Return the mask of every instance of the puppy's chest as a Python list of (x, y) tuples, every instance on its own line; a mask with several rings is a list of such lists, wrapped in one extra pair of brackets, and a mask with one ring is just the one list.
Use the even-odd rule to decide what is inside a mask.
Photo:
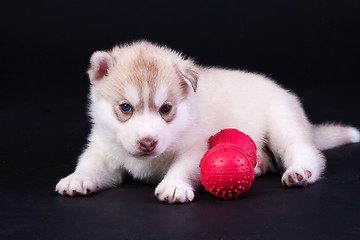
[(160, 180), (164, 177), (172, 163), (174, 162), (174, 155), (170, 154), (164, 154), (152, 160), (145, 160), (147, 159), (142, 160), (130, 157), (124, 160), (122, 164), (126, 171), (131, 174), (134, 178), (151, 182), (156, 182)]

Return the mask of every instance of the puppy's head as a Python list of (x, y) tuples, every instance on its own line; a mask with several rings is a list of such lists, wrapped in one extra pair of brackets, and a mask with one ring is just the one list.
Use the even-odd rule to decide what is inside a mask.
[(91, 83), (91, 107), (90, 111), (94, 124), (94, 131), (101, 131), (114, 142), (125, 149), (130, 154), (139, 158), (153, 158), (161, 154), (173, 145), (190, 123), (190, 109), (191, 99), (197, 88), (198, 75), (195, 66), (192, 61), (184, 59), (180, 54), (166, 48), (153, 45), (147, 42), (139, 42), (129, 45), (115, 48), (111, 51), (102, 51), (96, 52), (92, 55), (88, 72)]

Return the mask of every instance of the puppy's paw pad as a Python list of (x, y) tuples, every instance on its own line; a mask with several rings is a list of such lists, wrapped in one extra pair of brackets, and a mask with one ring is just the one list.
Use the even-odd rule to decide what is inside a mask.
[(282, 177), (282, 182), (284, 186), (288, 187), (307, 186), (307, 185), (312, 183), (312, 178), (311, 180), (312, 174), (312, 172), (306, 168), (302, 167), (293, 167), (286, 170)]
[(171, 182), (166, 181), (162, 181), (157, 187), (155, 190), (155, 195), (160, 199), (158, 200), (170, 203), (182, 203), (191, 202), (194, 198), (194, 191), (192, 187), (188, 184), (180, 182), (171, 181)]
[(87, 174), (81, 173), (73, 173), (65, 178), (61, 179), (57, 185), (55, 191), (57, 191), (59, 194), (72, 196), (87, 195), (98, 190), (99, 190), (99, 184), (94, 180)]

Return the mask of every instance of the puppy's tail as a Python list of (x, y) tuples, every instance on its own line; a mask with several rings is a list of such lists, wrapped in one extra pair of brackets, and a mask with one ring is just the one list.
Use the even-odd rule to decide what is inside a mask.
[(342, 124), (333, 124), (328, 123), (324, 124), (317, 124), (312, 126), (313, 140), (316, 147), (320, 150), (324, 150), (336, 147), (344, 144), (351, 143), (355, 143), (360, 142), (360, 133), (358, 129), (354, 127), (341, 125)]

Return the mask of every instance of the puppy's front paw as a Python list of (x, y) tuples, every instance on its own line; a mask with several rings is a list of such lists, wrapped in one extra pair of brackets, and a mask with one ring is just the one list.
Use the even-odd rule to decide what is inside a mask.
[(55, 189), (59, 194), (73, 196), (83, 195), (87, 195), (100, 189), (100, 186), (97, 180), (96, 180), (89, 174), (78, 172), (76, 172), (60, 180)]
[(179, 181), (173, 181), (163, 180), (157, 187), (155, 190), (155, 195), (160, 199), (158, 200), (170, 203), (185, 203), (190, 202), (194, 199), (194, 195), (195, 196), (193, 187), (189, 184)]
[(289, 187), (306, 186), (314, 182), (314, 179), (312, 179), (313, 174), (312, 173), (308, 168), (301, 166), (293, 166), (295, 167), (291, 167), (285, 171), (282, 177), (282, 182), (284, 186)]

